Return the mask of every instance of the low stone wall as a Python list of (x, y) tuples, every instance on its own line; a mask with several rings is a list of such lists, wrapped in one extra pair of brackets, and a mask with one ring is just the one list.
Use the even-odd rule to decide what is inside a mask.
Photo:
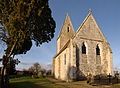
[(93, 83), (96, 84), (104, 84), (102, 85), (106, 84), (104, 85), (109, 84), (113, 84), (120, 83), (120, 78), (118, 77), (111, 76), (107, 75), (109, 76), (105, 76), (99, 77), (101, 76), (95, 77), (94, 76)]

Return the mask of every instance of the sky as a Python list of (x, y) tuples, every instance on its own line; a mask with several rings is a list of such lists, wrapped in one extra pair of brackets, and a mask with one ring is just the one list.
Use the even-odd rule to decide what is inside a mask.
[[(34, 44), (30, 51), (27, 52), (27, 54), (23, 55), (16, 56), (17, 59), (18, 57), (21, 62), (17, 67), (19, 69), (27, 68), (28, 67), (32, 65), (33, 63), (38, 62), (41, 64), (52, 64), (52, 59), (56, 53), (56, 40), (59, 34), (61, 28), (63, 24), (66, 15), (67, 13), (70, 17), (72, 21), (73, 26), (75, 30), (76, 31), (88, 13), (88, 10), (91, 9), (92, 9), (93, 16), (94, 16), (96, 20), (107, 40), (109, 42), (113, 52), (113, 67), (120, 67), (120, 38), (119, 40), (120, 36), (120, 0), (49, 0), (49, 5), (52, 11), (52, 15), (56, 23), (55, 35), (51, 42), (42, 44), (40, 47), (36, 47)], [(4, 48), (1, 48), (0, 50), (0, 54), (1, 52)]]

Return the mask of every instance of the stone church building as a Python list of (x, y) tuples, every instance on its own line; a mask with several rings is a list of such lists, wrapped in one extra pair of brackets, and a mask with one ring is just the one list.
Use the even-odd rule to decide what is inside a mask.
[(53, 73), (55, 77), (55, 78), (63, 80), (68, 80), (68, 78), (73, 79), (80, 79), (87, 76), (87, 75), (92, 74), (93, 76), (103, 74), (112, 74), (112, 51), (109, 44), (106, 39), (102, 32), (101, 32), (100, 28), (94, 18), (91, 11), (90, 10), (88, 14), (86, 17), (76, 32), (75, 32), (71, 21), (69, 16), (67, 15), (65, 19), (59, 35), (57, 39), (57, 50), (56, 54), (53, 59)]

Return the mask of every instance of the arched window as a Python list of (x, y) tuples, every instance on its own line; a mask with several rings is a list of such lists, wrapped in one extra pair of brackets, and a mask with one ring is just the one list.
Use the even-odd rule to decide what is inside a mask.
[(69, 32), (69, 25), (67, 28), (67, 32)]
[(86, 54), (86, 47), (84, 43), (82, 45), (82, 54)]
[(100, 55), (100, 49), (98, 45), (96, 47), (96, 55)]

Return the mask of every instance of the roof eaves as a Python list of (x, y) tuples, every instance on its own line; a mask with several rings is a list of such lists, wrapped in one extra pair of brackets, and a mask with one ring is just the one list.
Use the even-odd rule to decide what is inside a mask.
[(63, 51), (67, 48), (70, 42), (70, 40), (68, 40), (66, 44), (64, 46), (59, 52), (60, 53), (58, 53), (53, 57), (55, 58), (56, 57)]

